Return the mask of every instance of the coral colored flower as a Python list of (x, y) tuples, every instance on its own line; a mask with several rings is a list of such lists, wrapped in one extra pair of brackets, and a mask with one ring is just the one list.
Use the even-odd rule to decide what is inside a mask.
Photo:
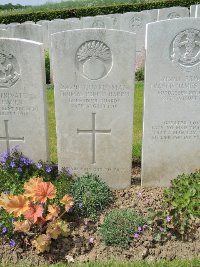
[(21, 195), (16, 196), (12, 195), (13, 196), (9, 195), (9, 201), (7, 203), (5, 208), (8, 213), (14, 213), (12, 214), (16, 217), (18, 217), (24, 214), (29, 208), (29, 202), (27, 198), (25, 196)]
[(35, 196), (36, 201), (41, 202), (39, 203), (44, 203), (48, 200), (46, 199), (54, 199), (56, 196), (56, 191), (57, 191), (54, 185), (50, 182), (42, 182), (38, 184), (37, 189)]
[(59, 206), (58, 206), (54, 204), (53, 205), (49, 205), (48, 208), (48, 212), (49, 212), (47, 216), (46, 217), (47, 222), (49, 220), (51, 220), (57, 217), (58, 217), (60, 210)]
[(35, 205), (31, 204), (29, 207), (29, 209), (24, 215), (25, 218), (29, 220), (35, 224), (36, 224), (42, 221), (44, 222), (45, 221), (43, 217), (43, 212), (44, 210), (42, 206), (40, 205)]
[(31, 223), (27, 220), (23, 221), (17, 221), (13, 223), (15, 227), (14, 231), (18, 232), (22, 232), (26, 233), (30, 231)]
[(39, 177), (32, 177), (28, 182), (24, 183), (24, 190), (25, 188), (24, 196), (28, 197), (29, 198), (34, 201), (36, 200), (36, 193), (38, 189), (38, 185), (43, 182), (43, 179)]
[(65, 205), (65, 210), (68, 211), (71, 209), (74, 204), (74, 200), (72, 196), (70, 194), (66, 194), (60, 201), (61, 203)]

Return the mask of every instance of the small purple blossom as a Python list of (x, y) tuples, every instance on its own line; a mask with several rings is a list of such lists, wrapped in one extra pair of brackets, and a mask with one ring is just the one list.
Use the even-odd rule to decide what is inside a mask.
[(12, 238), (10, 241), (10, 244), (13, 248), (16, 244), (16, 243)]
[(51, 166), (47, 166), (46, 168), (46, 172), (49, 173), (52, 171), (52, 167)]
[(134, 236), (134, 238), (138, 239), (140, 236), (138, 233), (135, 233)]
[(140, 227), (137, 228), (140, 233), (142, 231), (142, 227), (138, 226)]
[(12, 217), (11, 222), (14, 223), (15, 221), (14, 217), (13, 219)]
[(3, 226), (2, 231), (3, 234), (7, 232), (7, 228), (5, 226), (4, 228)]
[(12, 151), (15, 152), (13, 151), (18, 151), (19, 149), (19, 145), (17, 145), (13, 147)]
[(18, 167), (17, 171), (20, 172), (22, 172), (22, 168), (20, 167)]
[(13, 160), (10, 164), (11, 169), (12, 168), (16, 167), (15, 161), (14, 163)]
[(42, 168), (42, 164), (40, 163), (38, 163), (37, 166), (38, 169), (41, 169)]
[(169, 223), (171, 221), (171, 217), (169, 216), (167, 216), (166, 221)]
[(148, 225), (146, 224), (143, 225), (143, 229), (144, 231), (147, 227), (148, 229)]
[(164, 232), (164, 228), (160, 227), (159, 228), (161, 232)]

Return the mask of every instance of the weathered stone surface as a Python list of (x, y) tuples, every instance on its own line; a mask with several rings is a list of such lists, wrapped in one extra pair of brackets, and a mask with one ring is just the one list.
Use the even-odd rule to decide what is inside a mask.
[(5, 24), (0, 24), (0, 29), (6, 29), (7, 25)]
[(58, 160), (59, 168), (66, 167), (78, 175), (82, 175), (86, 173), (97, 173), (111, 188), (124, 188), (130, 185), (131, 179), (133, 116), (134, 71), (135, 53), (135, 35), (131, 33), (114, 30), (100, 29), (86, 29), (59, 33), (52, 35), (52, 53), (54, 74), (55, 94), (57, 128)]
[(158, 18), (158, 9), (153, 9), (151, 10), (145, 10), (145, 12), (150, 14), (151, 16), (151, 22), (156, 22)]
[(200, 16), (200, 5), (196, 5), (195, 14), (195, 16), (193, 17), (199, 18)]
[(120, 27), (120, 24), (121, 14), (116, 13), (114, 14), (103, 15), (106, 17), (108, 17), (112, 19), (112, 29), (118, 29), (119, 31)]
[(23, 23), (25, 24), (13, 25), (9, 24), (10, 26), (6, 29), (10, 32), (9, 33), (10, 38), (16, 38), (30, 40), (43, 43), (43, 38), (42, 27), (39, 25), (28, 23)]
[(9, 37), (9, 32), (5, 29), (0, 29), (0, 38), (3, 37)]
[(195, 14), (197, 5), (191, 5), (190, 8), (190, 17), (195, 17)]
[(19, 145), (21, 151), (27, 156), (36, 161), (41, 160), (49, 160), (47, 125), (45, 80), (43, 46), (39, 43), (24, 40), (0, 38), (0, 154), (6, 150), (11, 150), (15, 145)]
[(41, 20), (37, 22), (37, 24), (42, 26), (43, 37), (43, 41), (44, 47), (45, 49), (49, 49), (50, 45), (49, 38), (48, 30), (49, 26), (49, 20)]
[(174, 7), (159, 9), (158, 12), (158, 20), (162, 20), (178, 18), (185, 17), (189, 17), (189, 12), (188, 8), (184, 7), (176, 6), (178, 7)]
[(138, 69), (144, 66), (144, 56), (145, 38), (146, 24), (150, 22), (151, 22), (151, 14), (144, 11), (142, 12), (131, 12), (125, 13), (121, 15), (121, 24), (120, 29), (126, 31), (132, 32), (136, 34), (136, 64), (135, 68)]
[(98, 15), (100, 16), (88, 17), (84, 17), (82, 18), (83, 28), (102, 28), (111, 29), (113, 24), (113, 22), (111, 18), (107, 16), (105, 16), (101, 15), (103, 16)]
[(200, 140), (200, 60), (200, 19), (187, 18), (181, 19), (167, 20), (147, 25), (146, 54), (144, 106), (142, 166), (142, 186), (169, 186), (170, 180), (183, 173), (191, 173), (195, 168), (199, 168), (200, 148), (199, 144)]

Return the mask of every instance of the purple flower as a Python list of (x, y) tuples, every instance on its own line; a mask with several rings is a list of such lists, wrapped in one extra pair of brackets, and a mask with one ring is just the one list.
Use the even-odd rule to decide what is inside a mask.
[(15, 145), (17, 146), (14, 146), (12, 150), (13, 152), (19, 150), (19, 145)]
[(10, 167), (14, 168), (15, 167), (16, 167), (15, 161), (14, 163), (13, 160), (10, 164)]
[(136, 239), (140, 237), (141, 236), (137, 233), (135, 233), (134, 235), (134, 239), (135, 237)]
[(167, 216), (166, 221), (169, 223), (171, 221), (171, 217), (169, 216)]
[(10, 244), (13, 248), (16, 244), (16, 243), (12, 238), (10, 241)]
[(94, 244), (94, 237), (90, 237), (89, 240), (89, 244)]
[(161, 232), (164, 232), (164, 228), (160, 227), (159, 228)]
[(143, 229), (144, 231), (147, 227), (148, 229), (148, 225), (146, 224), (143, 225)]
[(7, 232), (7, 228), (5, 226), (4, 228), (3, 226), (2, 231), (3, 234)]
[(22, 172), (22, 168), (20, 167), (19, 166), (17, 170), (19, 171), (17, 172)]
[(38, 163), (37, 166), (38, 169), (41, 169), (42, 168), (42, 164)]
[(46, 168), (46, 172), (49, 173), (51, 172), (52, 168), (51, 166), (47, 166)]
[(11, 222), (14, 223), (15, 221), (14, 217), (13, 219), (12, 217)]
[(142, 228), (140, 226), (137, 228), (140, 233), (142, 230)]

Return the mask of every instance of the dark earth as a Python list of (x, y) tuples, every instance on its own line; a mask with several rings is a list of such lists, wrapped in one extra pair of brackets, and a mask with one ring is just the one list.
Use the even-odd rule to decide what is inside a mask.
[(100, 240), (99, 229), (105, 215), (107, 213), (114, 208), (133, 208), (145, 214), (147, 213), (149, 208), (158, 209), (161, 207), (162, 193), (164, 189), (158, 188), (142, 188), (140, 185), (140, 168), (139, 164), (134, 164), (132, 176), (132, 185), (130, 189), (113, 191), (114, 195), (114, 201), (110, 207), (104, 211), (96, 223), (85, 219), (70, 222), (70, 226), (72, 230), (70, 236), (66, 238), (61, 238), (52, 242), (50, 253), (38, 254), (32, 248), (28, 240), (24, 239), (25, 242), (18, 242), (16, 246), (13, 249), (4, 239), (0, 238), (0, 256), (3, 264), (8, 263), (14, 264), (21, 261), (28, 266), (30, 264), (38, 265), (46, 263), (46, 264), (60, 262), (83, 262), (99, 260), (101, 259), (105, 261), (111, 258), (134, 261), (144, 259), (148, 261), (153, 261), (162, 259), (171, 260), (178, 258), (181, 259), (190, 259), (200, 255), (200, 226), (197, 230), (196, 234), (189, 241), (176, 240), (173, 236), (170, 240), (163, 242), (155, 242), (153, 239), (151, 229), (147, 229), (139, 239), (135, 239), (133, 238), (128, 249), (118, 248), (120, 247), (105, 246)]

